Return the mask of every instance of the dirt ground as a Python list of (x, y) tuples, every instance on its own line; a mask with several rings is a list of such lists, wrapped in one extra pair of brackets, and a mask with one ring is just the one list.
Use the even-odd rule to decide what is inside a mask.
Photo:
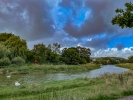
[(117, 100), (133, 100), (133, 96), (130, 96), (123, 98)]

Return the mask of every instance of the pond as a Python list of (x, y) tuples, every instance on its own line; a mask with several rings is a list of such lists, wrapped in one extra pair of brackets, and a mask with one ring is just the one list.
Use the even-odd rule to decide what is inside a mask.
[(114, 65), (103, 65), (105, 66), (101, 66), (101, 68), (97, 69), (87, 72), (71, 73), (57, 73), (47, 74), (43, 73), (31, 74), (23, 74), (13, 75), (9, 78), (8, 79), (6, 75), (1, 75), (0, 78), (0, 86), (14, 85), (15, 81), (17, 81), (21, 84), (28, 84), (41, 83), (53, 81), (62, 80), (70, 80), (78, 78), (82, 78), (87, 77), (89, 78), (98, 77), (103, 74), (108, 73), (112, 74), (115, 73), (121, 73), (125, 71), (128, 71), (129, 69), (117, 67)]

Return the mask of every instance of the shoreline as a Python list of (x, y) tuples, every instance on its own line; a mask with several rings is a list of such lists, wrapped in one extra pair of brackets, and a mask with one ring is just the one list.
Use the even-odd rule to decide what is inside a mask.
[(1, 68), (0, 71), (1, 76), (3, 74), (13, 74), (11, 75), (16, 74), (27, 74), (37, 72), (51, 73), (66, 72), (78, 72), (89, 71), (100, 68), (100, 65), (95, 64), (91, 64), (77, 65), (39, 65), (31, 64), (33, 65), (18, 66), (11, 67)]

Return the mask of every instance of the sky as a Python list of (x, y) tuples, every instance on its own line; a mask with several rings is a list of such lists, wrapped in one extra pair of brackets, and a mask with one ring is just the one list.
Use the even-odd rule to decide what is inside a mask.
[(132, 0), (0, 0), (0, 33), (4, 32), (11, 33), (21, 37), (21, 38), (26, 40), (29, 49), (32, 49), (34, 45), (39, 43), (43, 43), (46, 45), (56, 43), (54, 42), (61, 44), (61, 48), (68, 47), (72, 47), (81, 46), (92, 49), (91, 50), (91, 56), (94, 57), (119, 57), (128, 58), (128, 57), (133, 55), (133, 28), (126, 28), (122, 29), (117, 25), (112, 25), (111, 20), (116, 14), (115, 11), (117, 8), (121, 8), (125, 9), (124, 3), (129, 2), (133, 2)]

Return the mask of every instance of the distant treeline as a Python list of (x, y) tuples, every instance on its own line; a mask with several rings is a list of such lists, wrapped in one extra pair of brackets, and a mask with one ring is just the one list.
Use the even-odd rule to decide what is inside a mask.
[(112, 64), (127, 63), (133, 63), (133, 56), (129, 56), (131, 57), (128, 57), (128, 59), (117, 57), (103, 57), (95, 58), (91, 58), (91, 62), (97, 64), (101, 64), (105, 65)]
[(100, 57), (98, 58), (92, 58), (91, 61), (96, 64), (100, 64), (105, 65), (113, 64), (126, 63), (128, 61), (126, 59), (118, 57)]
[(60, 50), (60, 46), (61, 47), (59, 43), (48, 44), (50, 45), (46, 46), (45, 44), (41, 43), (35, 44), (32, 50), (30, 50), (28, 49), (26, 40), (20, 38), (19, 36), (15, 36), (14, 34), (10, 33), (0, 33), (0, 66), (8, 66), (13, 64), (18, 65), (23, 65), (26, 63), (30, 63), (47, 64), (67, 64), (71, 65), (74, 64), (85, 64), (90, 62), (90, 60), (91, 50), (88, 48), (78, 46), (76, 47), (65, 48), (62, 50)]

